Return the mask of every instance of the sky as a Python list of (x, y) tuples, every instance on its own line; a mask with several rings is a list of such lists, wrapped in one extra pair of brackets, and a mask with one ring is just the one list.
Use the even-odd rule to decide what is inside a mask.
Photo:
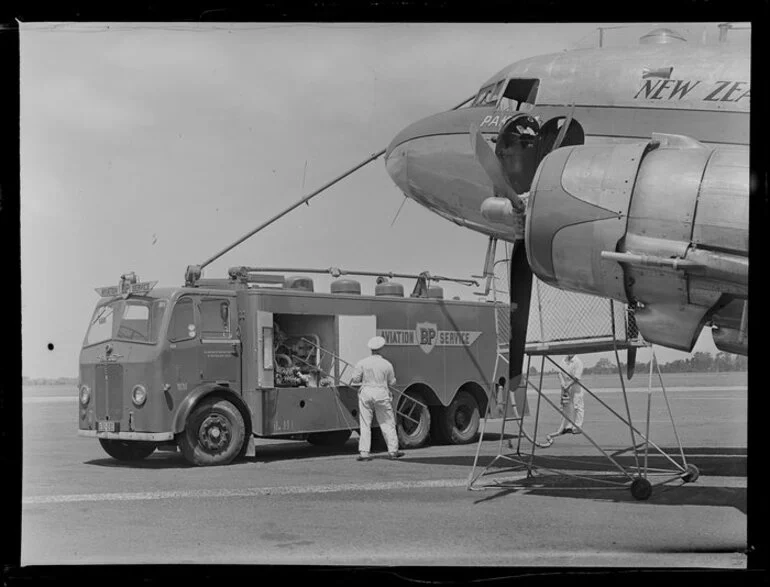
[[(535, 55), (595, 46), (597, 24), (419, 24), (27, 23), (21, 25), (21, 227), (23, 375), (30, 377), (75, 377), (78, 371), (78, 355), (89, 319), (98, 298), (93, 288), (116, 284), (122, 272), (135, 271), (142, 281), (158, 280), (162, 285), (182, 285), (186, 265), (199, 264), (296, 200), (385, 147), (402, 128), (421, 118), (450, 108), (474, 94), (486, 79), (513, 61)], [(464, 278), (481, 273), (487, 241), (482, 235), (454, 225), (408, 200), (393, 223), (404, 198), (378, 159), (205, 268), (205, 277), (224, 277), (228, 267), (237, 265), (352, 269), (437, 274)], [(658, 23), (611, 29), (604, 34), (606, 44), (633, 44)], [(716, 26), (667, 24), (695, 41), (716, 36)], [(473, 288), (443, 283), (446, 295), (474, 299)], [(685, 353), (655, 348), (660, 362), (686, 357)], [(708, 330), (693, 349), (716, 353)], [(315, 275), (316, 290), (328, 290), (329, 277)], [(365, 294), (374, 286), (362, 277)], [(591, 364), (603, 355), (592, 355), (585, 363)]]

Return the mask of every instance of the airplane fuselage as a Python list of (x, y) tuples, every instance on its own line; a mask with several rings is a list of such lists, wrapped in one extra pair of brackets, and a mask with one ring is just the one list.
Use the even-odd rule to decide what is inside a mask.
[(450, 221), (486, 235), (512, 242), (525, 241), (528, 265), (541, 280), (564, 289), (612, 298), (635, 306), (638, 327), (646, 340), (681, 350), (691, 350), (704, 324), (711, 322), (717, 347), (734, 353), (747, 351), (750, 58), (747, 48), (725, 44), (704, 47), (681, 43), (645, 45), (630, 48), (581, 50), (529, 58), (506, 67), (484, 83), (470, 106), (424, 118), (401, 131), (386, 150), (386, 167), (393, 180), (407, 196)]
[[(488, 80), (471, 106), (430, 116), (407, 127), (394, 138), (386, 152), (386, 168), (395, 182), (408, 197), (449, 220), (487, 235), (510, 241), (521, 238), (503, 224), (491, 222), (480, 214), (481, 203), (491, 194), (492, 184), (477, 160), (468, 136), (469, 124), (476, 123), (487, 140), (494, 139), (511, 116), (523, 111), (543, 121), (567, 115), (574, 106), (574, 120), (582, 127), (585, 144), (615, 144), (649, 140), (653, 131), (689, 136), (708, 146), (749, 150), (750, 62), (748, 49), (724, 44), (717, 46), (694, 46), (678, 44), (641, 46), (621, 49), (596, 49), (573, 51), (529, 58), (506, 67)], [(509, 100), (501, 96), (511, 84), (521, 84), (522, 100)], [(496, 103), (478, 101), (485, 87), (498, 92)]]

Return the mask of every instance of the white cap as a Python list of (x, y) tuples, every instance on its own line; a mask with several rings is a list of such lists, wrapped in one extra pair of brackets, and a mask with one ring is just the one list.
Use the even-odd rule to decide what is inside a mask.
[(378, 350), (385, 346), (386, 341), (383, 337), (379, 336), (375, 336), (368, 341), (367, 345), (369, 349), (374, 350)]

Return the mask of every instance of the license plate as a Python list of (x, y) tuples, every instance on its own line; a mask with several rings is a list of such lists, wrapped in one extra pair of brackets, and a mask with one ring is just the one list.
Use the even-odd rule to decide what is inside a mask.
[(113, 421), (99, 421), (97, 424), (97, 432), (117, 432), (117, 422)]

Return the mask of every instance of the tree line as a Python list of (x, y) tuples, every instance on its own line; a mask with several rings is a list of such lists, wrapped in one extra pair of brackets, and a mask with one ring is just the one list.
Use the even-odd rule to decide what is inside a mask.
[[(706, 352), (697, 352), (689, 357), (665, 363), (658, 363), (661, 373), (720, 372), (744, 372), (748, 370), (748, 357), (719, 351), (716, 355)], [(595, 365), (584, 367), (583, 375), (606, 374), (617, 374), (617, 367), (615, 362), (607, 358), (601, 358)], [(644, 373), (649, 371), (649, 362), (636, 361), (636, 373)], [(533, 366), (530, 369), (530, 374), (538, 374), (537, 368)], [(621, 361), (620, 366), (622, 371), (626, 372), (626, 363)], [(547, 373), (558, 373), (554, 367), (545, 371)]]
[(42, 378), (32, 378), (24, 376), (23, 375), (22, 380), (23, 385), (77, 385), (78, 381), (77, 377)]

